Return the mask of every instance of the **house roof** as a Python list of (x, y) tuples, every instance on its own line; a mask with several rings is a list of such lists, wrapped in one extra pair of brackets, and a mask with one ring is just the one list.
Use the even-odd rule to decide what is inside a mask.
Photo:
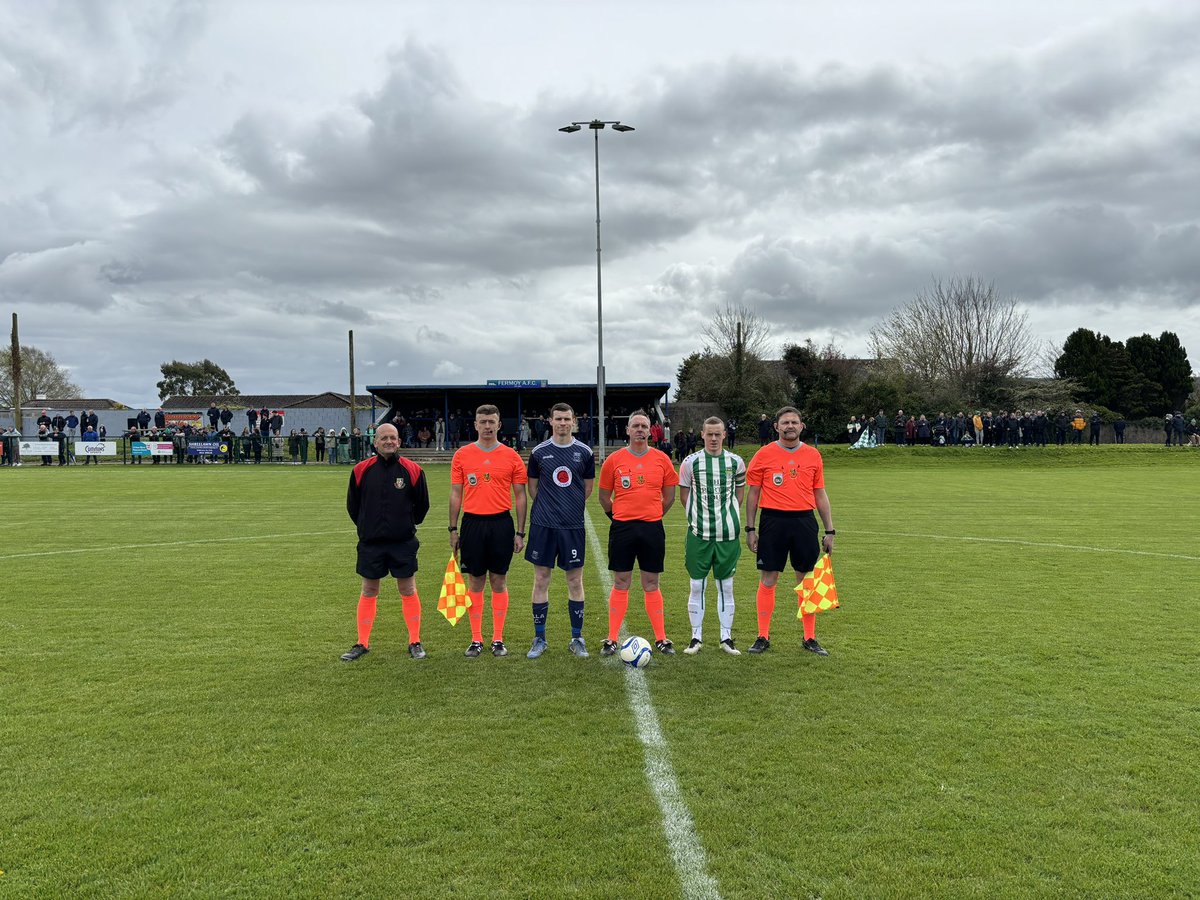
[(88, 399), (74, 398), (51, 398), (24, 403), (22, 407), (23, 412), (35, 411), (39, 413), (43, 409), (54, 411), (72, 411), (80, 409), (110, 410), (129, 409), (125, 405), (113, 400), (105, 398)]
[[(265, 407), (271, 409), (308, 408), (325, 409), (348, 409), (350, 405), (350, 395), (328, 391), (319, 394), (249, 395), (177, 395), (167, 398), (162, 404), (163, 410), (205, 410), (214, 404), (218, 407), (227, 407), (232, 410), (259, 409)], [(361, 408), (370, 408), (373, 398), (369, 395), (356, 395), (356, 407)]]

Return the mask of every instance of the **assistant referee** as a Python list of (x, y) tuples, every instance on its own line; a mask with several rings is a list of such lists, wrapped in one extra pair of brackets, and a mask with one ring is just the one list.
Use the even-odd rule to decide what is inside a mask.
[[(799, 439), (805, 427), (798, 409), (788, 406), (779, 410), (774, 420), (778, 439), (757, 451), (747, 471), (747, 519), (750, 525), (745, 528), (748, 549), (756, 553), (760, 579), (757, 597), (758, 637), (747, 652), (758, 654), (770, 648), (770, 621), (775, 606), (777, 582), (790, 557), (797, 585), (815, 566), (822, 550), (832, 552), (835, 533), (830, 505), (824, 484), (822, 459), (819, 452)], [(803, 615), (804, 649), (822, 657), (829, 654), (815, 639), (815, 613)], [(825, 530), (824, 538), (819, 542), (814, 511), (819, 514)], [(758, 533), (753, 524), (761, 507), (762, 513)]]

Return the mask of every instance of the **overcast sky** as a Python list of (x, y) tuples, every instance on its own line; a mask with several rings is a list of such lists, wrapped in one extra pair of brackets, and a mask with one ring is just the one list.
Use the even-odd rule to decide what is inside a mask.
[(594, 164), (591, 132), (558, 133), (570, 120), (621, 119), (638, 130), (600, 134), (605, 350), (609, 381), (671, 380), (681, 358), (699, 347), (704, 319), (724, 303), (748, 305), (770, 324), (776, 343), (835, 340), (850, 355), (867, 354), (869, 329), (937, 277), (977, 275), (1023, 303), (1038, 337), (1059, 343), (1080, 325), (1120, 338), (1172, 329), (1200, 364), (1200, 3), (1098, 0), (687, 2), (328, 2), (313, 0), (0, 2), (0, 310), (19, 313), (22, 341), (53, 353), (89, 396), (154, 405), (161, 361), (209, 358), (226, 367), (243, 393), (347, 391), (346, 331), (355, 330), (358, 383), (473, 383), (496, 377), (594, 381), (596, 336)]

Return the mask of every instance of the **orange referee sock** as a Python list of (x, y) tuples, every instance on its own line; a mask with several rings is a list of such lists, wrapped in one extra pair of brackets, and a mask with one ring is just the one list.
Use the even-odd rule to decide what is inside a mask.
[(509, 596), (508, 591), (498, 593), (492, 592), (493, 641), (502, 642), (504, 629), (509, 603)]
[(774, 586), (768, 588), (760, 582), (756, 597), (758, 628), (758, 635), (769, 639), (770, 622), (776, 602), (776, 590)]
[(816, 613), (802, 614), (802, 623), (804, 640), (815, 639), (815, 631)]
[(407, 628), (410, 644), (420, 642), (421, 607), (418, 595), (415, 593), (408, 596), (402, 596), (403, 613)]
[(609, 599), (609, 632), (608, 639), (614, 642), (618, 640), (620, 629), (625, 617), (628, 606), (628, 590), (619, 590), (613, 587)]
[(472, 642), (482, 643), (483, 637), (482, 628), (484, 605), (484, 595), (482, 590), (478, 592), (468, 591), (467, 595), (471, 602), (468, 612), (472, 635)]
[(661, 641), (665, 639), (665, 631), (663, 610), (664, 606), (664, 599), (660, 589), (645, 593), (645, 608), (651, 624), (656, 641)]
[(357, 610), (357, 621), (358, 643), (365, 647), (369, 647), (369, 640), (377, 608), (377, 596), (360, 595)]

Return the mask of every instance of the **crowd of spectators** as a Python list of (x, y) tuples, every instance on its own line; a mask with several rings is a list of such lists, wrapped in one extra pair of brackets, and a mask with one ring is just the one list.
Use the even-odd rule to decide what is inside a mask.
[[(1098, 412), (1085, 413), (1077, 408), (1072, 414), (1066, 411), (1020, 410), (1009, 412), (976, 411), (972, 416), (960, 411), (953, 415), (940, 413), (935, 417), (907, 414), (901, 409), (892, 417), (881, 410), (875, 415), (851, 416), (846, 426), (846, 440), (853, 447), (877, 446), (888, 442), (896, 445), (1015, 447), (1058, 445), (1101, 445), (1108, 429), (1109, 443), (1124, 444), (1127, 421), (1119, 415), (1108, 424)], [(1165, 417), (1166, 445), (1190, 443), (1200, 446), (1200, 436), (1195, 419), (1188, 423), (1180, 411)]]

